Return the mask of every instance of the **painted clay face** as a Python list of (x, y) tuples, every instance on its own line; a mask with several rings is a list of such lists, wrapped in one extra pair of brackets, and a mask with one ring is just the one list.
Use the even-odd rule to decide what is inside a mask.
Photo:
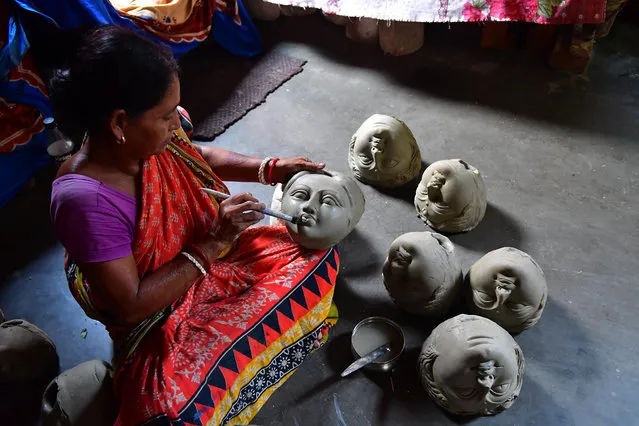
[(494, 321), (510, 332), (519, 332), (531, 327), (537, 323), (541, 317), (547, 299), (547, 284), (542, 269), (529, 255), (517, 249), (509, 247), (505, 247), (489, 252), (474, 264), (467, 275), (469, 304), (474, 313), (484, 316)]
[(314, 173), (300, 172), (289, 181), (283, 190), (282, 205), (282, 212), (292, 216), (300, 216), (303, 220), (305, 225), (297, 225), (287, 222), (286, 227), (293, 240), (304, 247), (314, 249), (326, 249), (338, 243), (352, 231), (359, 221), (364, 211), (365, 203), (363, 194), (353, 179), (342, 174), (334, 172)]
[(387, 258), (383, 266), (384, 285), (395, 302), (402, 308), (410, 313), (421, 315), (444, 315), (458, 294), (462, 281), (462, 275), (461, 266), (450, 240), (442, 235), (428, 232), (411, 232), (398, 237), (391, 245)]
[(414, 203), (420, 218), (433, 228), (442, 232), (464, 232), (475, 228), (483, 218), (486, 210), (487, 201), (485, 185), (478, 170), (462, 160), (456, 159), (439, 161), (430, 165), (425, 171), (416, 192)]
[(519, 346), (509, 334), (495, 323), (483, 317), (462, 314), (448, 320), (437, 326), (423, 344), (419, 360), (422, 384), (435, 403), (453, 414), (466, 415), (490, 415), (498, 413), (511, 406), (519, 393), (523, 382), (524, 360), (523, 354)]
[(41, 412), (44, 426), (76, 425), (89, 425), (104, 426), (113, 424), (117, 413), (117, 403), (113, 389), (112, 370), (110, 365), (103, 361), (93, 360), (81, 364), (62, 373), (51, 382), (44, 393)]
[(55, 375), (58, 369), (58, 357), (55, 345), (46, 333), (34, 325), (24, 320), (12, 320), (0, 324), (0, 383), (15, 383), (26, 382)]
[(411, 131), (402, 121), (386, 115), (376, 114), (366, 120), (352, 137), (348, 155), (349, 164), (357, 179), (363, 182), (382, 187), (396, 187), (408, 183), (418, 176), (421, 166), (421, 157), (419, 148)]

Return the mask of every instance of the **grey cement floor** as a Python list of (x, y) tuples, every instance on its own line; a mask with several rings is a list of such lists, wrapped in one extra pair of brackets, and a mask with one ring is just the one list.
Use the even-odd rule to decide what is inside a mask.
[[(463, 419), (450, 417), (435, 407), (422, 390), (415, 370), (419, 347), (437, 322), (403, 314), (388, 297), (381, 282), (381, 266), (391, 241), (403, 232), (428, 230), (416, 216), (412, 203), (415, 182), (402, 190), (382, 192), (363, 185), (368, 207), (356, 231), (341, 244), (342, 270), (334, 298), (342, 316), (327, 345), (313, 355), (270, 399), (252, 423), (262, 425), (443, 425), (471, 423), (480, 425), (639, 425), (639, 354), (639, 336), (637, 276), (639, 184), (639, 103), (639, 54), (630, 40), (638, 35), (622, 31), (601, 45), (587, 82), (549, 71), (540, 60), (527, 58), (522, 52), (486, 52), (475, 48), (479, 27), (433, 27), (427, 34), (427, 46), (415, 56), (387, 58), (375, 47), (352, 44), (343, 37), (342, 30), (315, 17), (290, 19), (260, 25), (267, 43), (285, 53), (309, 60), (303, 71), (213, 142), (217, 145), (260, 157), (307, 155), (337, 171), (348, 172), (346, 154), (351, 134), (372, 113), (396, 114), (410, 126), (419, 143), (425, 163), (448, 158), (463, 158), (483, 172), (490, 203), (484, 221), (470, 233), (451, 236), (465, 271), (488, 250), (511, 245), (532, 254), (545, 271), (549, 287), (549, 302), (539, 325), (515, 337), (526, 357), (525, 379), (519, 399), (510, 410), (491, 418)], [(57, 342), (63, 370), (91, 358), (111, 359), (110, 343), (102, 325), (86, 319), (68, 292), (62, 270), (62, 249), (48, 225), (47, 181), (5, 208), (1, 243), (0, 304), (9, 318), (24, 318), (38, 324)], [(360, 373), (338, 380), (338, 373), (350, 363), (349, 332), (358, 321), (369, 315), (384, 315), (402, 324), (407, 336), (407, 349), (391, 383), (389, 377)], [(272, 189), (253, 184), (231, 184), (231, 191), (250, 191), (267, 201)]]

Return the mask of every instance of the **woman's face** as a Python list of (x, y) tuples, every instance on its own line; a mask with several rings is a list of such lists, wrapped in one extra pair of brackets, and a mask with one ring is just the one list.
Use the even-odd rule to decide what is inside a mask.
[(161, 153), (165, 150), (171, 139), (173, 132), (181, 126), (177, 108), (180, 101), (180, 84), (176, 75), (168, 87), (164, 97), (159, 104), (146, 111), (137, 117), (128, 120), (124, 129), (124, 135), (126, 139), (125, 147), (131, 151), (132, 156), (143, 159)]
[(352, 210), (346, 190), (338, 180), (323, 174), (308, 174), (298, 178), (284, 194), (282, 201), (282, 211), (288, 215), (301, 217), (306, 225), (297, 225), (287, 222), (286, 226), (292, 238), (301, 245), (309, 248), (322, 249), (327, 248), (341, 241), (351, 230), (351, 219)]

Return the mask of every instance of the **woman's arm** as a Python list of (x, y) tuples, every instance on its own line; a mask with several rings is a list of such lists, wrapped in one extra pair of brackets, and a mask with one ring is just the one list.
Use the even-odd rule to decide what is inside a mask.
[[(263, 159), (247, 156), (218, 147), (204, 146), (194, 144), (195, 149), (199, 152), (215, 173), (220, 179), (228, 181), (247, 182), (258, 182), (258, 172)], [(273, 183), (283, 183), (287, 181), (296, 173), (303, 170), (314, 171), (320, 171), (326, 166), (322, 163), (314, 163), (306, 157), (298, 157), (278, 160), (273, 170), (272, 177)]]
[(205, 160), (211, 167), (214, 172), (221, 180), (241, 182), (258, 182), (258, 170), (263, 159), (247, 156), (218, 147), (202, 146), (193, 144)]
[[(91, 290), (94, 300), (100, 300), (98, 309), (111, 315), (118, 324), (134, 325), (170, 305), (185, 293), (202, 272), (186, 257), (179, 255), (174, 259), (143, 278), (139, 278), (133, 254), (126, 257), (110, 261), (79, 264), (80, 269), (91, 285)], [(198, 245), (207, 259), (196, 258), (203, 266), (208, 262), (214, 261), (241, 231), (265, 218), (261, 211), (265, 206), (249, 194), (243, 193), (234, 195), (220, 203), (214, 230)]]
[[(182, 296), (201, 274), (198, 268), (186, 258), (180, 255), (157, 270), (140, 280), (133, 254), (123, 258), (105, 262), (87, 263), (79, 264), (79, 268), (91, 284), (92, 298), (100, 301), (99, 310), (108, 312), (117, 323), (124, 325), (136, 325), (146, 318), (163, 309)], [(225, 246), (218, 242), (217, 246), (208, 250), (207, 257), (214, 258), (220, 254)]]

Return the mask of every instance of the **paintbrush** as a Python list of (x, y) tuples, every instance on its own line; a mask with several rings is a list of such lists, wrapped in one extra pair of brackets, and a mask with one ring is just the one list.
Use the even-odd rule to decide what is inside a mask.
[[(279, 212), (277, 212), (265, 207), (261, 212), (266, 215), (275, 217), (295, 224), (304, 226), (305, 224), (303, 220), (299, 217), (292, 216)], [(206, 188), (201, 188), (205, 193), (210, 194), (218, 198), (223, 200), (228, 199), (230, 195), (212, 189)]]

